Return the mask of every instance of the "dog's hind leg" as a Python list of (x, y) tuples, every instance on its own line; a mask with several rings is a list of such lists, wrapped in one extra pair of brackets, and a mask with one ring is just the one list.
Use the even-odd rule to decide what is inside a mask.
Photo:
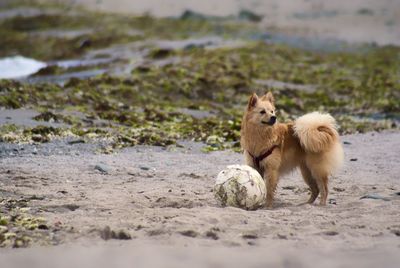
[(306, 165), (304, 164), (303, 163), (300, 167), (301, 173), (303, 178), (306, 183), (310, 188), (311, 192), (311, 195), (307, 203), (312, 204), (318, 196), (320, 191), (318, 185), (316, 181), (313, 177), (310, 171)]
[(318, 188), (320, 192), (320, 205), (324, 206), (326, 203), (328, 195), (328, 175), (322, 174), (313, 174), (316, 179), (316, 182), (318, 186)]
[(326, 175), (318, 177), (317, 178), (318, 189), (319, 188), (321, 194), (320, 199), (320, 205), (326, 205), (328, 194), (328, 176)]

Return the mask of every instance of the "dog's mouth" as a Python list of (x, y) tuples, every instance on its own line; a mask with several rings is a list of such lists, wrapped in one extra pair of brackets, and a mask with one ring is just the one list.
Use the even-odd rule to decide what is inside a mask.
[(271, 126), (275, 124), (276, 122), (276, 117), (271, 117), (269, 121), (268, 122), (264, 121), (261, 121), (262, 124), (265, 124)]

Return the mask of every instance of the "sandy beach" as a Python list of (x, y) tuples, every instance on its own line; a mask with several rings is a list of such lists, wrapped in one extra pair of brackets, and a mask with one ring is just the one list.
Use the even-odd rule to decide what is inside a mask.
[[(94, 154), (96, 144), (68, 145), (64, 140), (36, 146), (1, 144), (3, 154), (1, 158), (0, 179), (2, 193), (7, 197), (28, 198), (36, 195), (29, 203), (29, 212), (47, 218), (50, 224), (60, 224), (64, 227), (53, 235), (64, 244), (55, 248), (34, 248), (15, 251), (1, 250), (0, 258), (7, 267), (23, 267), (23, 258), (34, 258), (38, 267), (71, 267), (61, 261), (69, 255), (91, 267), (98, 267), (98, 257), (106, 262), (129, 265), (130, 261), (141, 267), (181, 267), (190, 263), (198, 267), (263, 267), (269, 263), (281, 267), (307, 267), (316, 263), (321, 267), (340, 267), (340, 265), (356, 267), (374, 267), (378, 263), (387, 267), (396, 267), (399, 260), (399, 213), (400, 203), (398, 177), (400, 166), (396, 163), (399, 156), (400, 132), (385, 132), (342, 136), (345, 152), (345, 165), (342, 171), (332, 178), (330, 185), (329, 205), (322, 207), (315, 205), (298, 205), (307, 199), (308, 191), (299, 174), (295, 173), (282, 179), (279, 186), (275, 208), (270, 210), (247, 211), (229, 207), (223, 208), (218, 205), (211, 192), (216, 174), (228, 164), (242, 163), (242, 155), (228, 151), (205, 154), (198, 149), (202, 146), (196, 143), (183, 143), (183, 148), (134, 147), (112, 155)], [(107, 225), (113, 230), (122, 230), (131, 236), (131, 240), (120, 242), (116, 240), (105, 241), (101, 238), (102, 232)], [(51, 258), (39, 258), (48, 251), (54, 251)], [(101, 172), (94, 167), (100, 164), (106, 171)], [(369, 194), (379, 199), (360, 198)], [(102, 254), (109, 251), (109, 258)]]
[[(135, 267), (286, 267), (398, 267), (400, 262), (400, 130), (400, 82), (398, 78), (400, 50), (400, 2), (396, 0), (374, 1), (256, 1), (229, 0), (217, 1), (134, 1), (122, 0), (26, 1), (0, 0), (0, 32), (6, 38), (0, 39), (0, 78), (0, 105), (0, 268)], [(288, 121), (310, 111), (330, 112), (337, 120), (345, 153), (344, 167), (330, 178), (328, 204), (323, 206), (304, 204), (310, 194), (298, 171), (288, 175), (280, 180), (274, 208), (251, 211), (219, 205), (214, 197), (213, 188), (217, 174), (228, 165), (245, 163), (240, 151), (240, 126), (243, 110), (251, 93), (264, 94), (268, 89), (274, 92), (279, 122)]]

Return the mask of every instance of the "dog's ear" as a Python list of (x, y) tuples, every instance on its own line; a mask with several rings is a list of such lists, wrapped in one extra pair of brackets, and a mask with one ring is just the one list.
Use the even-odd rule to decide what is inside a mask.
[(275, 100), (273, 95), (272, 92), (269, 91), (269, 92), (265, 94), (262, 98), (264, 100), (266, 100), (272, 103), (273, 105), (275, 102)]
[(258, 97), (256, 93), (253, 93), (249, 99), (248, 104), (248, 110), (250, 110), (256, 106), (258, 99)]

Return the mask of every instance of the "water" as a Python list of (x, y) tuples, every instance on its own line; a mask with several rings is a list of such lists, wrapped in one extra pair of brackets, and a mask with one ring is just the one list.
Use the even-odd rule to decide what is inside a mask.
[(47, 64), (43, 62), (21, 56), (15, 56), (11, 57), (8, 57), (0, 59), (0, 79), (9, 79), (25, 77), (35, 73), (41, 69), (47, 66)]

